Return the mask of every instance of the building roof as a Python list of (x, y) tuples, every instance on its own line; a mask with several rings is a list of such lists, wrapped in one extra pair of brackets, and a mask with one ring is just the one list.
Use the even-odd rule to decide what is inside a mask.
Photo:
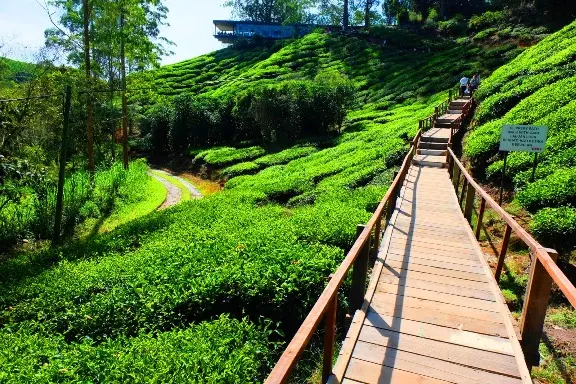
[(249, 21), (243, 20), (213, 20), (214, 25), (221, 30), (233, 30), (233, 26), (241, 24), (248, 25), (259, 25), (282, 26), (296, 26), (317, 27), (323, 27), (319, 25), (298, 23), (290, 24), (285, 25), (280, 23), (274, 22)]

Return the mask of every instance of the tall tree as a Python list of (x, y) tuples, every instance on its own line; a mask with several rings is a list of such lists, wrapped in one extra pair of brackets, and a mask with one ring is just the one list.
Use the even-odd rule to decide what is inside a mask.
[[(160, 27), (164, 25), (168, 10), (163, 4), (162, 0), (45, 0), (47, 10), (55, 27), (46, 31), (46, 45), (51, 46), (58, 46), (68, 53), (68, 62), (84, 69), (89, 80), (87, 85), (90, 90), (95, 78), (108, 81), (111, 90), (120, 75), (125, 79), (126, 72), (143, 70), (158, 65), (162, 57), (171, 53), (166, 47), (173, 43), (160, 36)], [(93, 138), (94, 115), (93, 96), (88, 92), (87, 111), (89, 169), (94, 168)], [(59, 10), (60, 18), (56, 21), (51, 18), (56, 12), (49, 12), (49, 5)], [(123, 105), (123, 118), (127, 116), (127, 106)], [(125, 98), (125, 80), (122, 85), (124, 100)], [(120, 42), (124, 43), (124, 49), (120, 49)]]
[(349, 20), (349, 0), (344, 0), (343, 11), (343, 19), (342, 23), (343, 29), (345, 32), (348, 28)]
[(232, 8), (233, 14), (241, 19), (246, 20), (270, 23), (301, 23), (309, 21), (310, 11), (317, 1), (310, 0), (227, 0), (225, 6)]
[(370, 28), (371, 22), (372, 8), (377, 5), (378, 5), (379, 1), (380, 0), (364, 0), (364, 7), (365, 5), (364, 12), (364, 18), (365, 16), (364, 24), (366, 28)]
[[(82, 0), (83, 16), (83, 31), (84, 53), (84, 64), (87, 82), (89, 88), (92, 84), (91, 60), (90, 49), (90, 35), (89, 31), (90, 27), (90, 20), (91, 6), (88, 0)], [(89, 169), (90, 179), (92, 183), (94, 180), (95, 165), (94, 158), (94, 137), (93, 114), (94, 105), (91, 93), (87, 93), (87, 149)]]

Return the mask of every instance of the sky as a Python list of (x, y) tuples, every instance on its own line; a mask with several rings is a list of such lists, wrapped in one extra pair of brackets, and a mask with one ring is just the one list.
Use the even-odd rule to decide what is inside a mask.
[[(192, 58), (225, 47), (213, 37), (214, 30), (213, 19), (230, 19), (230, 9), (222, 6), (224, 0), (163, 0), (164, 4), (169, 8), (167, 21), (170, 25), (162, 28), (162, 35), (177, 44), (170, 49), (176, 54), (163, 59), (162, 64), (169, 64)], [(44, 0), (0, 0), (0, 45), (3, 45), (0, 55), (15, 59), (26, 61), (34, 61), (35, 56), (44, 44), (44, 30), (52, 26), (49, 17), (40, 4), (44, 4)]]

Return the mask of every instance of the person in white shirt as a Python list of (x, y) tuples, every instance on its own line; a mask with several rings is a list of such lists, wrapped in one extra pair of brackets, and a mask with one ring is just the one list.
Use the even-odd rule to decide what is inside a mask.
[(464, 96), (465, 93), (467, 89), (469, 81), (469, 77), (468, 79), (465, 75), (460, 79), (460, 96)]

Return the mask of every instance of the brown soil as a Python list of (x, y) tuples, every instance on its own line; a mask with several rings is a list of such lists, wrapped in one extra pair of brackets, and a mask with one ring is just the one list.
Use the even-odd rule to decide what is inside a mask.
[(576, 356), (576, 329), (566, 329), (559, 327), (551, 325), (546, 325), (545, 330), (546, 334), (556, 349), (557, 353), (567, 356), (569, 355)]

